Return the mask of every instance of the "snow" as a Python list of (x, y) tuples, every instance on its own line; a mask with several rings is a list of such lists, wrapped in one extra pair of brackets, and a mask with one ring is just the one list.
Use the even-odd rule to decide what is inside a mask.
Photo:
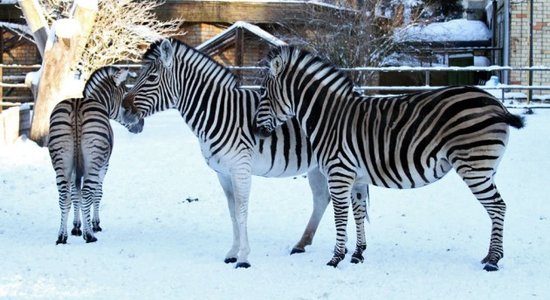
[(487, 67), (491, 66), (491, 62), (489, 58), (485, 56), (474, 56), (474, 66), (479, 67)]
[(32, 36), (32, 32), (28, 26), (14, 23), (4, 22), (0, 22), (0, 28), (5, 28), (13, 30), (13, 31), (21, 34), (22, 35), (27, 35)]
[[(231, 244), (232, 229), (224, 196), (214, 173), (204, 163), (196, 139), (175, 110), (148, 117), (143, 134), (133, 135), (114, 122), (115, 148), (105, 182), (101, 213), (103, 232), (97, 234), (98, 242), (86, 245), (81, 237), (70, 236), (67, 245), (55, 245), (59, 223), (59, 211), (54, 174), (47, 151), (28, 140), (21, 139), (14, 145), (0, 147), (0, 299), (73, 299), (79, 297), (87, 299), (505, 299), (550, 299), (550, 266), (548, 262), (550, 245), (550, 206), (547, 183), (550, 166), (548, 130), (550, 126), (550, 110), (539, 109), (527, 117), (527, 127), (521, 130), (511, 129), (510, 140), (497, 175), (497, 182), (508, 207), (505, 225), (505, 256), (500, 263), (501, 271), (486, 273), (479, 262), (486, 254), (489, 240), (490, 222), (485, 212), (456, 174), (451, 173), (435, 184), (413, 190), (371, 189), (371, 223), (367, 225), (368, 246), (363, 264), (349, 264), (350, 255), (335, 269), (325, 266), (335, 242), (333, 213), (329, 205), (313, 243), (304, 254), (290, 256), (289, 252), (302, 233), (311, 211), (311, 198), (306, 179), (302, 177), (279, 179), (254, 178), (249, 209), (250, 269), (236, 269), (222, 261)], [(352, 249), (355, 241), (354, 227), (350, 223), (348, 248)]]
[(395, 38), (397, 42), (425, 42), (423, 41), (438, 42), (465, 41), (486, 41), (491, 39), (491, 32), (482, 21), (462, 19), (456, 19), (445, 22), (436, 22), (425, 25), (421, 25), (409, 26), (395, 32)]

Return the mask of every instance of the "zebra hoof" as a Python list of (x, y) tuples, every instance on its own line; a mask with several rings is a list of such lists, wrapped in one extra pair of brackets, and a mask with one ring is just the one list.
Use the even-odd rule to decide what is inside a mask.
[(56, 243), (56, 245), (62, 244), (66, 244), (67, 242), (67, 236), (60, 235), (57, 240)]
[(356, 264), (365, 262), (364, 261), (364, 257), (360, 254), (354, 254), (351, 259), (351, 263)]
[(99, 223), (96, 224), (95, 223), (92, 227), (92, 230), (95, 232), (101, 232), (102, 230), (102, 229), (99, 225)]
[(76, 236), (81, 236), (82, 234), (82, 232), (80, 228), (76, 227), (74, 227), (71, 231), (71, 235)]
[(229, 264), (229, 263), (233, 263), (237, 262), (237, 258), (233, 257), (228, 257), (230, 258), (225, 258), (224, 263)]
[(84, 240), (85, 238), (86, 243), (90, 243), (98, 241), (96, 240), (98, 239), (91, 234), (88, 233), (84, 235)]
[(364, 262), (364, 258), (362, 253), (366, 250), (366, 245), (358, 245), (354, 253), (352, 254), (351, 263), (358, 264), (358, 263), (362, 263)]
[(484, 267), (484, 270), (488, 272), (498, 271), (499, 269), (498, 265), (496, 264), (490, 263), (486, 263)]
[(291, 250), (290, 255), (296, 254), (305, 253), (305, 249), (301, 248), (300, 248), (295, 247)]
[(330, 266), (336, 268), (340, 261), (338, 261), (333, 258), (334, 259), (332, 259), (325, 265)]
[(336, 268), (339, 263), (344, 259), (345, 255), (343, 254), (335, 254), (331, 260), (327, 263), (327, 266), (330, 266)]
[(240, 262), (236, 264), (235, 268), (247, 268), (251, 267), (250, 263), (246, 262)]

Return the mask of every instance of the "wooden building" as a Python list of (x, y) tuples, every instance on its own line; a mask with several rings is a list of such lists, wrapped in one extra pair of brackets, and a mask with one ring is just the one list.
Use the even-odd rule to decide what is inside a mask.
[[(178, 18), (184, 21), (179, 33), (175, 33), (175, 37), (192, 46), (196, 47), (215, 37), (219, 44), (202, 49), (221, 63), (228, 66), (254, 66), (263, 58), (274, 44), (272, 38), (266, 38), (270, 32), (281, 32), (285, 30), (280, 24), (293, 24), (295, 28), (308, 19), (308, 13), (317, 9), (329, 10), (337, 7), (315, 2), (306, 1), (222, 0), (208, 0), (204, 1), (186, 0), (168, 0), (156, 9), (156, 13), (160, 20), (165, 20)], [(21, 11), (13, 1), (8, 4), (4, 4), (0, 1), (0, 23), (0, 29), (2, 52), (0, 59), (0, 64), (35, 64), (41, 61), (41, 56), (32, 42), (32, 37), (28, 34), (21, 38), (7, 26), (2, 26), (8, 23), (17, 23), (23, 25), (25, 21)], [(4, 100), (17, 95), (19, 101), (22, 97), (31, 100), (29, 91), (18, 89), (3, 89)], [(254, 83), (254, 80), (246, 79), (254, 77), (250, 71), (244, 71), (238, 74), (245, 76), (243, 83)], [(19, 69), (4, 70), (4, 75), (23, 74), (27, 72)]]

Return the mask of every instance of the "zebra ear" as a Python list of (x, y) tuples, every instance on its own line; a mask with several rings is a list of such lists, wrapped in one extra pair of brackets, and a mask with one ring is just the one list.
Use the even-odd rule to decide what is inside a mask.
[(270, 71), (273, 76), (275, 76), (277, 75), (281, 72), (283, 64), (282, 59), (280, 56), (277, 56), (270, 61)]
[(169, 39), (165, 39), (161, 44), (160, 48), (161, 56), (160, 55), (161, 60), (165, 67), (171, 67), (173, 60), (173, 48), (171, 43)]
[(124, 83), (127, 80), (129, 73), (128, 69), (121, 69), (118, 71), (113, 76), (113, 78), (115, 83), (117, 87)]

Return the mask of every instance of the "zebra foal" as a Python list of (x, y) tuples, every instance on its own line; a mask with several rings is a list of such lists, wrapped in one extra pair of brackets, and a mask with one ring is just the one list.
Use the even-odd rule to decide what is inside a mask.
[[(56, 105), (50, 117), (50, 127), (48, 147), (53, 167), (56, 174), (56, 181), (59, 194), (59, 204), (61, 211), (61, 223), (56, 244), (65, 244), (68, 238), (67, 227), (68, 216), (71, 206), (71, 199), (74, 209), (74, 219), (71, 234), (78, 236), (82, 235), (86, 242), (93, 242), (97, 240), (92, 232), (101, 231), (99, 213), (99, 206), (102, 195), (102, 183), (108, 167), (108, 163), (113, 145), (113, 134), (109, 119), (114, 119), (125, 126), (133, 133), (141, 133), (143, 126), (143, 119), (133, 125), (127, 125), (123, 121), (120, 107), (123, 96), (127, 89), (124, 84), (128, 75), (128, 71), (108, 66), (97, 70), (91, 76), (85, 86), (82, 98), (66, 99)], [(80, 215), (81, 211), (84, 225), (82, 232)], [(94, 208), (93, 219), (90, 214), (92, 204)]]
[[(175, 39), (164, 39), (151, 44), (143, 59), (143, 66), (133, 88), (129, 90), (123, 104), (126, 111), (125, 120), (131, 123), (157, 112), (173, 108), (177, 109), (189, 127), (198, 139), (203, 156), (209, 167), (215, 171), (226, 197), (233, 227), (233, 244), (225, 258), (226, 263), (237, 262), (236, 267), (249, 267), (248, 256), (250, 250), (247, 234), (247, 224), (248, 204), (252, 175), (271, 177), (294, 176), (308, 172), (308, 179), (313, 195), (313, 211), (302, 237), (294, 247), (291, 253), (304, 252), (305, 245), (310, 245), (329, 200), (328, 190), (325, 179), (320, 173), (311, 152), (311, 146), (295, 121), (289, 121), (264, 139), (258, 139), (253, 133), (253, 121), (256, 107), (260, 100), (260, 93), (254, 90), (238, 88), (236, 77), (229, 70), (195, 49)], [(368, 193), (367, 185), (356, 185), (353, 189), (354, 212), (359, 240), (364, 240), (364, 223)], [(357, 255), (356, 262), (362, 261), (362, 257)]]
[(361, 96), (353, 92), (353, 84), (346, 76), (330, 64), (310, 53), (291, 47), (284, 47), (273, 50), (268, 57), (269, 71), (264, 79), (265, 90), (255, 120), (258, 134), (267, 135), (277, 126), (294, 116), (308, 137), (322, 173), (328, 178), (328, 185), (335, 212), (335, 222), (337, 234), (335, 252), (328, 265), (336, 267), (345, 255), (346, 227), (351, 185), (359, 183), (399, 189), (420, 187), (435, 182), (452, 169), (456, 171), (489, 214), (492, 224), (492, 229), (488, 254), (482, 261), (485, 270), (490, 271), (498, 270), (498, 261), (504, 256), (502, 243), (504, 215), (506, 206), (495, 185), (494, 176), (505, 149), (509, 133), (509, 126), (519, 128), (523, 127), (523, 119), (508, 112), (498, 100), (482, 90), (471, 87), (449, 87), (427, 92), (393, 97), (371, 97)]

